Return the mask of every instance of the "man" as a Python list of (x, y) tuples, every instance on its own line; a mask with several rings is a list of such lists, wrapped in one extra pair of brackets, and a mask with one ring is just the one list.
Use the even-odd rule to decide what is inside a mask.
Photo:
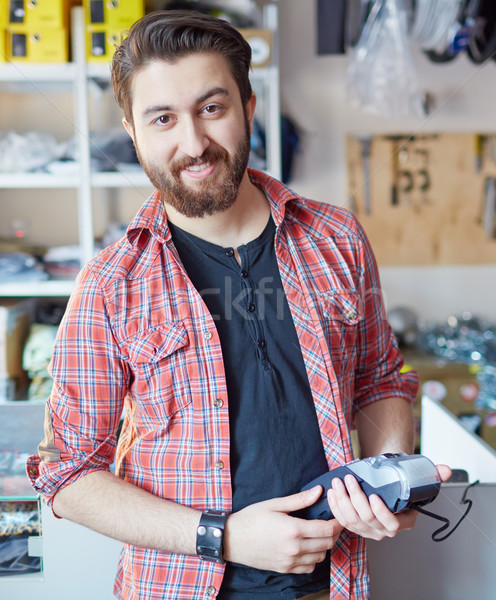
[[(59, 332), (51, 367), (55, 387), (47, 404), (46, 435), (28, 469), (35, 488), (49, 500), (56, 515), (73, 520), (125, 542), (114, 591), (119, 599), (180, 599), (214, 597), (230, 600), (332, 597), (336, 599), (369, 597), (363, 537), (379, 539), (412, 527), (416, 516), (410, 512), (394, 515), (376, 498), (367, 499), (353, 477), (345, 486), (337, 481), (328, 497), (335, 518), (327, 522), (300, 519), (291, 514), (316, 502), (321, 492), (320, 486), (300, 494), (301, 487), (323, 472), (353, 459), (349, 429), (357, 426), (363, 456), (389, 451), (413, 451), (411, 405), (418, 387), (414, 373), (400, 373), (402, 361), (384, 314), (375, 262), (363, 231), (347, 211), (303, 199), (263, 173), (247, 169), (250, 134), (256, 103), (249, 81), (250, 47), (236, 31), (222, 21), (190, 12), (160, 11), (140, 19), (116, 51), (111, 71), (114, 91), (143, 167), (158, 190), (144, 205), (121, 241), (105, 250), (81, 272)], [(115, 452), (119, 421), (124, 411), (124, 421)], [(116, 474), (109, 472), (115, 456)]]

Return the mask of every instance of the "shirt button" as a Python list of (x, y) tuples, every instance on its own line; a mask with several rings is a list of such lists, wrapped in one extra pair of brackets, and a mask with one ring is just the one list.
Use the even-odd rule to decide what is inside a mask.
[(356, 311), (350, 311), (348, 314), (348, 319), (351, 320), (355, 320), (357, 317), (358, 316)]
[(234, 250), (231, 248), (229, 248), (225, 250), (225, 252), (226, 256), (231, 257), (235, 256), (234, 255)]
[(266, 341), (263, 339), (259, 339), (257, 342), (257, 346), (262, 349), (266, 347)]
[(221, 408), (223, 405), (223, 400), (219, 398), (216, 398), (214, 402), (214, 406), (217, 408)]
[(256, 308), (255, 304), (251, 303), (250, 305), (249, 303), (248, 310), (250, 312), (255, 312)]
[(32, 476), (37, 476), (38, 474), (38, 468), (34, 466), (30, 466), (32, 467), (29, 467), (29, 474)]
[(206, 340), (210, 340), (212, 337), (212, 333), (209, 331), (205, 331), (203, 335)]
[(249, 275), (247, 271), (246, 270), (242, 270), (241, 273), (242, 278), (248, 278)]
[(217, 460), (216, 462), (215, 460), (215, 468), (219, 470), (222, 470), (224, 468), (224, 464), (221, 460)]
[(211, 596), (215, 595), (216, 591), (216, 588), (213, 586), (208, 586), (206, 589), (207, 594)]

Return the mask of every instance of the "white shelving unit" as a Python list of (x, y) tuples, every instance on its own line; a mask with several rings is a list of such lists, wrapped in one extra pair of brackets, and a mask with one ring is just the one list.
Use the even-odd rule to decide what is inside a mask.
[[(80, 159), (73, 173), (0, 173), (0, 202), (14, 202), (14, 194), (8, 199), (9, 191), (30, 190), (71, 190), (72, 195), (77, 194), (77, 242), (81, 249), (81, 265), (93, 257), (95, 250), (94, 200), (97, 193), (109, 196), (109, 200), (119, 202), (117, 191), (134, 188), (145, 191), (153, 189), (146, 175), (140, 168), (131, 168), (127, 171), (95, 172), (91, 171), (90, 100), (97, 100), (109, 86), (110, 73), (108, 65), (87, 65), (85, 59), (85, 40), (82, 8), (74, 8), (72, 15), (73, 62), (68, 64), (40, 65), (11, 63), (0, 65), (0, 88), (3, 92), (37, 93), (47, 97), (52, 92), (67, 91), (72, 94), (74, 105), (73, 130)], [(42, 512), (43, 573), (15, 577), (0, 577), (0, 597), (22, 600), (35, 597), (41, 600), (64, 598), (68, 595), (77, 600), (89, 597), (110, 598), (114, 573), (120, 548), (118, 543), (68, 522), (55, 519), (44, 506)], [(273, 62), (269, 67), (253, 69), (251, 74), (253, 86), (258, 93), (266, 138), (266, 171), (277, 178), (281, 178), (281, 160), (278, 59), (277, 54), (277, 8), (275, 4), (267, 4), (263, 9), (264, 27), (273, 31)], [(71, 280), (47, 280), (4, 283), (0, 281), (0, 297), (64, 298), (71, 294), (75, 282)], [(44, 403), (15, 401), (0, 406), (7, 415), (23, 407), (40, 422), (38, 428), (42, 432)], [(77, 575), (77, 564), (90, 564), (93, 575), (84, 586)], [(72, 539), (74, 552), (67, 554), (63, 540)], [(56, 223), (53, 227), (63, 227), (63, 223)], [(95, 548), (101, 549), (95, 556)]]
[[(73, 62), (65, 64), (31, 64), (13, 63), (0, 65), (0, 84), (5, 91), (10, 90), (49, 94), (51, 89), (64, 89), (72, 92), (74, 101), (74, 133), (80, 158), (77, 171), (73, 173), (0, 173), (0, 199), (2, 190), (68, 189), (77, 190), (78, 243), (81, 250), (81, 266), (95, 255), (93, 201), (94, 190), (104, 191), (132, 188), (151, 190), (151, 184), (142, 169), (110, 172), (91, 172), (91, 153), (89, 99), (94, 90), (109, 87), (110, 74), (109, 65), (86, 64), (83, 8), (77, 7), (72, 10), (72, 42)], [(268, 67), (252, 69), (251, 76), (255, 90), (262, 90), (259, 99), (264, 119), (266, 142), (266, 171), (277, 178), (281, 178), (281, 158), (278, 57), (277, 52), (277, 6), (273, 2), (263, 6), (263, 25), (273, 33), (273, 61)], [(0, 283), (0, 296), (65, 296), (70, 294), (73, 285), (71, 281), (49, 281), (14, 283)]]

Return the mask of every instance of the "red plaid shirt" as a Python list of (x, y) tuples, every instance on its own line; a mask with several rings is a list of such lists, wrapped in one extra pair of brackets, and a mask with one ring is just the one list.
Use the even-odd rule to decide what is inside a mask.
[[(159, 496), (200, 509), (230, 509), (232, 496), (230, 473), (229, 409), (221, 347), (214, 321), (185, 272), (171, 239), (160, 195), (156, 192), (143, 206), (121, 241), (103, 251), (81, 273), (59, 331), (51, 366), (54, 387), (47, 406), (49, 438), (27, 465), (35, 489), (50, 502), (61, 487), (95, 470), (108, 469), (115, 459), (118, 476)], [(375, 260), (363, 230), (351, 214), (342, 209), (304, 199), (266, 175), (250, 169), (250, 179), (267, 193), (276, 227), (275, 247), (283, 284), (294, 321), (318, 417), (324, 447), (330, 469), (353, 459), (349, 433), (357, 410), (374, 401), (397, 395), (413, 402), (418, 387), (415, 373), (400, 374), (402, 359), (385, 316)], [(171, 554), (124, 545), (114, 591), (122, 599), (170, 600), (214, 597), (221, 586), (224, 567), (189, 556)], [(368, 579), (364, 540), (344, 531), (331, 554), (331, 599), (368, 598)], [(116, 433), (123, 410), (126, 417), (116, 451)]]

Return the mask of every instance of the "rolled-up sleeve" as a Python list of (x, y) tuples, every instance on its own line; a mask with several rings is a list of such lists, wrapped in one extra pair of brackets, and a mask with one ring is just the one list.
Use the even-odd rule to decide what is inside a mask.
[(418, 377), (415, 371), (402, 372), (404, 362), (394, 334), (387, 320), (378, 270), (375, 258), (365, 233), (359, 224), (358, 229), (362, 242), (359, 251), (359, 259), (362, 269), (360, 296), (363, 302), (363, 317), (359, 325), (358, 339), (357, 366), (355, 373), (355, 385), (354, 412), (373, 402), (392, 397), (399, 397), (413, 403), (416, 398), (418, 390)]
[(49, 505), (60, 489), (92, 471), (109, 469), (114, 459), (117, 434), (127, 388), (128, 373), (113, 336), (105, 306), (104, 295), (91, 271), (88, 267), (80, 275), (59, 329), (49, 370), (53, 380), (53, 388), (46, 407), (45, 428), (45, 437), (38, 447), (38, 453), (28, 459), (27, 472), (35, 490), (46, 498)]

